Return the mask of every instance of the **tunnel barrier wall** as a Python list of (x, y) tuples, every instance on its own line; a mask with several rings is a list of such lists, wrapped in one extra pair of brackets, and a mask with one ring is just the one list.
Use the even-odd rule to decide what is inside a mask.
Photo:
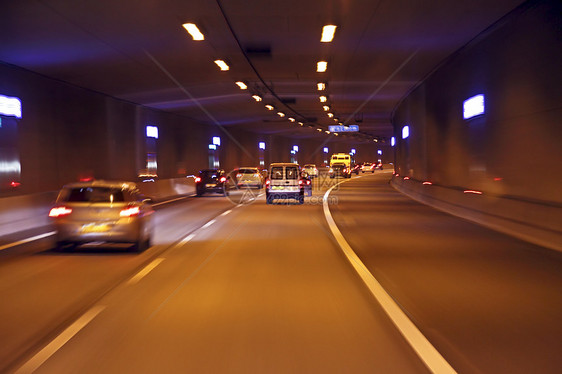
[(391, 181), (391, 185), (397, 190), (418, 201), (454, 215), (538, 245), (562, 252), (562, 204), (551, 202), (529, 201), (505, 195), (496, 195), (484, 192), (470, 190), (458, 187), (444, 186), (434, 184), (428, 185), (419, 180), (394, 176)]
[[(12, 234), (50, 225), (48, 214), (56, 199), (58, 191), (51, 191), (42, 193), (22, 195), (15, 197), (10, 197), (0, 198), (0, 236)], [(195, 186), (193, 178), (174, 178), (170, 179), (155, 180), (148, 182), (138, 182), (137, 185), (142, 193), (156, 202), (160, 202), (173, 197), (195, 194)]]

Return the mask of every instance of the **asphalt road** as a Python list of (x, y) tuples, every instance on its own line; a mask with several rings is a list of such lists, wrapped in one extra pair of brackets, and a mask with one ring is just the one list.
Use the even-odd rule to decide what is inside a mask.
[[(402, 336), (343, 255), (330, 232), (322, 209), (321, 196), (336, 181), (318, 178), (312, 198), (308, 196), (304, 205), (286, 204), (265, 205), (264, 196), (254, 196), (238, 207), (221, 195), (185, 199), (158, 207), (155, 245), (141, 254), (130, 254), (121, 248), (91, 247), (72, 253), (55, 253), (48, 238), (28, 244), (0, 258), (0, 372), (75, 373), (151, 373), (220, 372), (425, 373), (429, 370)], [(559, 373), (562, 329), (558, 319), (562, 311), (562, 255), (546, 250), (437, 211), (402, 196), (388, 185), (390, 173), (380, 172), (346, 181), (331, 193), (330, 207), (337, 225), (365, 265), (434, 346), (459, 373)]]

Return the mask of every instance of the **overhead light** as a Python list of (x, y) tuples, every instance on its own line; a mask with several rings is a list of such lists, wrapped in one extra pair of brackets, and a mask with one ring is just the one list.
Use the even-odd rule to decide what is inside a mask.
[(334, 37), (335, 31), (337, 27), (336, 25), (325, 25), (323, 28), (321, 39), (321, 42), (330, 42), (332, 41)]
[(305, 124), (302, 122), (298, 122), (299, 125), (302, 126)]
[(321, 82), (317, 83), (317, 85), (318, 91), (322, 91), (326, 89), (326, 83)]
[(325, 102), (327, 101), (327, 97), (323, 95), (319, 97), (320, 102)]
[(229, 66), (227, 65), (225, 61), (218, 59), (213, 62), (218, 65), (222, 72), (223, 71), (227, 71), (229, 70)]
[(272, 105), (266, 104), (265, 107), (269, 110), (274, 110), (274, 107)]
[(339, 118), (336, 117), (332, 119), (336, 122), (339, 122)]
[(331, 132), (327, 130), (326, 131), (325, 130), (326, 134), (330, 134)]
[(280, 117), (284, 117), (285, 115), (283, 112), (279, 112), (277, 113)]
[(192, 37), (194, 41), (199, 41), (204, 40), (204, 36), (200, 31), (196, 25), (192, 23), (186, 23), (182, 25)]
[(333, 118), (334, 114), (332, 113), (327, 113), (327, 114), (329, 118)]
[(317, 63), (317, 72), (325, 72), (327, 69), (327, 62), (325, 61), (320, 61), (318, 62)]
[(335, 132), (337, 133), (334, 133), (335, 136), (339, 136), (339, 133)]
[(288, 120), (292, 122), (295, 122), (295, 119), (291, 117), (289, 117)]
[(253, 95), (252, 98), (256, 99), (254, 100), (258, 102), (262, 101), (262, 99), (259, 95)]
[(322, 132), (323, 130), (320, 128), (317, 129), (318, 132)]
[(240, 89), (244, 90), (248, 88), (246, 84), (245, 83), (241, 81), (237, 81), (236, 83), (235, 81), (236, 85), (238, 85)]
[(323, 107), (324, 111), (329, 111), (330, 109), (331, 108), (327, 105), (324, 105)]

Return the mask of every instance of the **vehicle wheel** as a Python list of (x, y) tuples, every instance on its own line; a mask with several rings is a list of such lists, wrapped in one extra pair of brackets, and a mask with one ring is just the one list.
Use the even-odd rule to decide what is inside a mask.
[(63, 241), (59, 242), (56, 242), (55, 247), (55, 251), (60, 252), (73, 252), (77, 245), (75, 243), (71, 243)]
[(302, 205), (304, 202), (304, 196), (302, 195), (300, 195), (298, 199), (298, 203)]
[(269, 195), (266, 195), (266, 204), (272, 204), (273, 202), (273, 196)]
[(133, 252), (142, 252), (149, 247), (146, 245), (150, 243), (150, 239), (147, 239), (143, 240), (139, 238), (130, 248), (130, 251)]

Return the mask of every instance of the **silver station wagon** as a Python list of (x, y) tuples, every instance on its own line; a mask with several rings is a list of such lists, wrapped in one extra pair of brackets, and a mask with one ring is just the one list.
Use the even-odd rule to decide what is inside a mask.
[(107, 181), (97, 180), (97, 181), (74, 183), (65, 185), (59, 193), (55, 206), (51, 209), (49, 214), (56, 232), (56, 245), (58, 250), (69, 249), (74, 249), (77, 245), (94, 242), (125, 243), (132, 243), (131, 250), (142, 251), (150, 246), (152, 227), (152, 216), (153, 210), (150, 203), (150, 199), (145, 199), (140, 193), (135, 183), (129, 182)]

